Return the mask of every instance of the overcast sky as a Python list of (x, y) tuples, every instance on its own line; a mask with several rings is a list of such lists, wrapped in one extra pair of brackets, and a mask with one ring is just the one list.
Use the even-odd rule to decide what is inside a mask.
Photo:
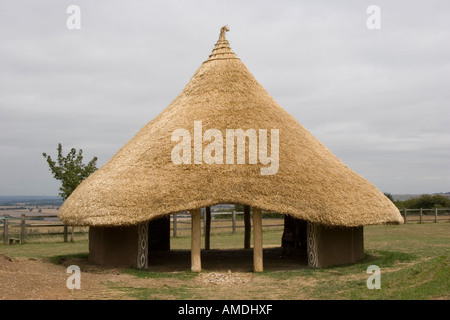
[[(177, 96), (210, 53), (218, 38), (220, 27), (228, 23), (230, 30), (226, 35), (233, 50), (276, 101), (352, 169), (370, 181), (385, 193), (429, 193), (450, 191), (450, 4), (449, 0), (413, 1), (260, 1), (119, 1), (3, 0), (0, 4), (0, 195), (58, 195), (59, 184), (51, 174), (41, 152), (46, 152), (55, 157), (58, 142), (67, 153), (72, 147), (83, 149), (86, 162), (95, 155), (99, 157), (98, 166), (102, 166), (148, 122), (160, 113)], [(69, 30), (66, 25), (68, 5), (77, 4), (81, 10), (81, 30)], [(367, 28), (367, 6), (377, 4), (381, 11), (380, 30)]]

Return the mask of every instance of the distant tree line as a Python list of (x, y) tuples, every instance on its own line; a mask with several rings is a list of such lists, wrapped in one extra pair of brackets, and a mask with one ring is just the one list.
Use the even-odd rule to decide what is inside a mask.
[(440, 195), (431, 195), (425, 194), (418, 197), (402, 201), (400, 200), (394, 200), (391, 194), (385, 193), (386, 196), (396, 205), (398, 209), (405, 209), (403, 208), (412, 209), (418, 209), (422, 208), (424, 209), (445, 208), (450, 208), (450, 198)]
[(12, 207), (0, 208), (0, 210), (19, 210), (26, 209), (26, 207), (21, 206), (19, 207)]

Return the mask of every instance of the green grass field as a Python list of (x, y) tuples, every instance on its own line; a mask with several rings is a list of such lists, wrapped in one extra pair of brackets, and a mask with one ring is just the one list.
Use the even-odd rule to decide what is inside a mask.
[[(357, 264), (320, 269), (303, 268), (295, 270), (279, 271), (267, 271), (252, 275), (253, 286), (242, 286), (239, 290), (246, 290), (244, 296), (248, 299), (418, 299), (450, 299), (450, 223), (429, 223), (427, 224), (411, 224), (395, 226), (370, 226), (364, 228), (366, 258)], [(137, 299), (202, 299), (217, 298), (230, 299), (239, 298), (239, 295), (228, 297), (228, 289), (218, 287), (210, 289), (200, 285), (195, 279), (198, 275), (189, 271), (173, 273), (169, 272), (154, 272), (131, 270), (122, 270), (138, 278), (168, 279), (166, 285), (155, 288), (122, 285), (115, 283), (106, 284), (110, 290), (119, 290), (125, 296)], [(0, 253), (13, 257), (46, 258), (55, 263), (63, 256), (87, 257), (88, 247), (87, 239), (73, 243), (53, 242), (39, 242), (22, 245), (0, 245)], [(242, 231), (235, 234), (214, 234), (211, 239), (212, 249), (241, 248), (243, 239)], [(369, 290), (366, 285), (366, 281), (369, 276), (366, 272), (368, 265), (378, 265), (381, 271), (381, 290)], [(263, 242), (265, 246), (280, 245), (281, 230), (275, 231), (271, 230), (264, 232)], [(190, 249), (190, 237), (180, 237), (170, 240), (173, 249)]]

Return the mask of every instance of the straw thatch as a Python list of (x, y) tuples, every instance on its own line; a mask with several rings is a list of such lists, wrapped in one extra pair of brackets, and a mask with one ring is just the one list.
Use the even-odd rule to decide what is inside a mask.
[[(403, 219), (393, 203), (370, 183), (347, 167), (279, 105), (257, 81), (237, 56), (233, 53), (225, 36), (226, 29), (222, 28), (219, 39), (209, 57), (201, 66), (178, 97), (160, 114), (146, 125), (106, 164), (85, 180), (64, 203), (60, 210), (59, 217), (65, 224), (76, 225), (115, 226), (135, 224), (168, 214), (223, 203), (238, 203), (287, 214), (310, 221), (335, 226), (357, 226), (384, 223), (402, 223)], [(177, 129), (188, 129), (194, 139), (194, 121), (202, 120), (203, 131), (214, 128), (221, 131), (225, 140), (226, 129), (268, 129), (279, 129), (279, 171), (274, 175), (261, 175), (260, 168), (268, 166), (259, 164), (218, 164), (174, 164), (171, 159), (172, 148), (177, 144), (171, 140), (171, 133)], [(203, 148), (209, 143), (203, 142)]]

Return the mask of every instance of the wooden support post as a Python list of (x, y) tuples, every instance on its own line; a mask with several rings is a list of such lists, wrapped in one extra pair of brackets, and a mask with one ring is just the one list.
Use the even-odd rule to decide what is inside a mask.
[(7, 239), (9, 239), (8, 228), (8, 219), (5, 218), (3, 221), (4, 221), (4, 244), (8, 244), (9, 240)]
[(244, 227), (245, 231), (244, 240), (244, 248), (246, 249), (250, 249), (251, 235), (251, 223), (250, 210), (250, 206), (244, 206)]
[(64, 242), (67, 242), (68, 240), (68, 228), (66, 224), (64, 224), (64, 228), (63, 235)]
[(74, 242), (74, 226), (72, 226), (71, 229), (71, 235), (70, 242)]
[(404, 210), (404, 222), (406, 225), (407, 221), (407, 215), (406, 212), (407, 214), (407, 210), (405, 207)]
[(177, 215), (175, 212), (173, 215), (173, 237), (176, 238), (177, 236)]
[(420, 224), (424, 223), (423, 222), (423, 212), (421, 207), (420, 209)]
[(26, 235), (26, 223), (25, 214), (22, 214), (21, 217), (21, 244), (23, 244), (25, 243)]
[(210, 250), (210, 239), (211, 221), (211, 207), (207, 206), (205, 212), (205, 230), (204, 235), (205, 233), (205, 250)]
[(201, 209), (195, 209), (190, 211), (191, 215), (191, 271), (196, 272), (201, 272)]
[(439, 222), (438, 221), (438, 208), (435, 208), (435, 223)]
[(237, 211), (233, 210), (232, 215), (232, 233), (236, 233), (236, 212)]
[(253, 252), (254, 268), (254, 272), (263, 272), (263, 257), (262, 234), (262, 217), (261, 210), (257, 208), (253, 208), (253, 223), (254, 243)]

